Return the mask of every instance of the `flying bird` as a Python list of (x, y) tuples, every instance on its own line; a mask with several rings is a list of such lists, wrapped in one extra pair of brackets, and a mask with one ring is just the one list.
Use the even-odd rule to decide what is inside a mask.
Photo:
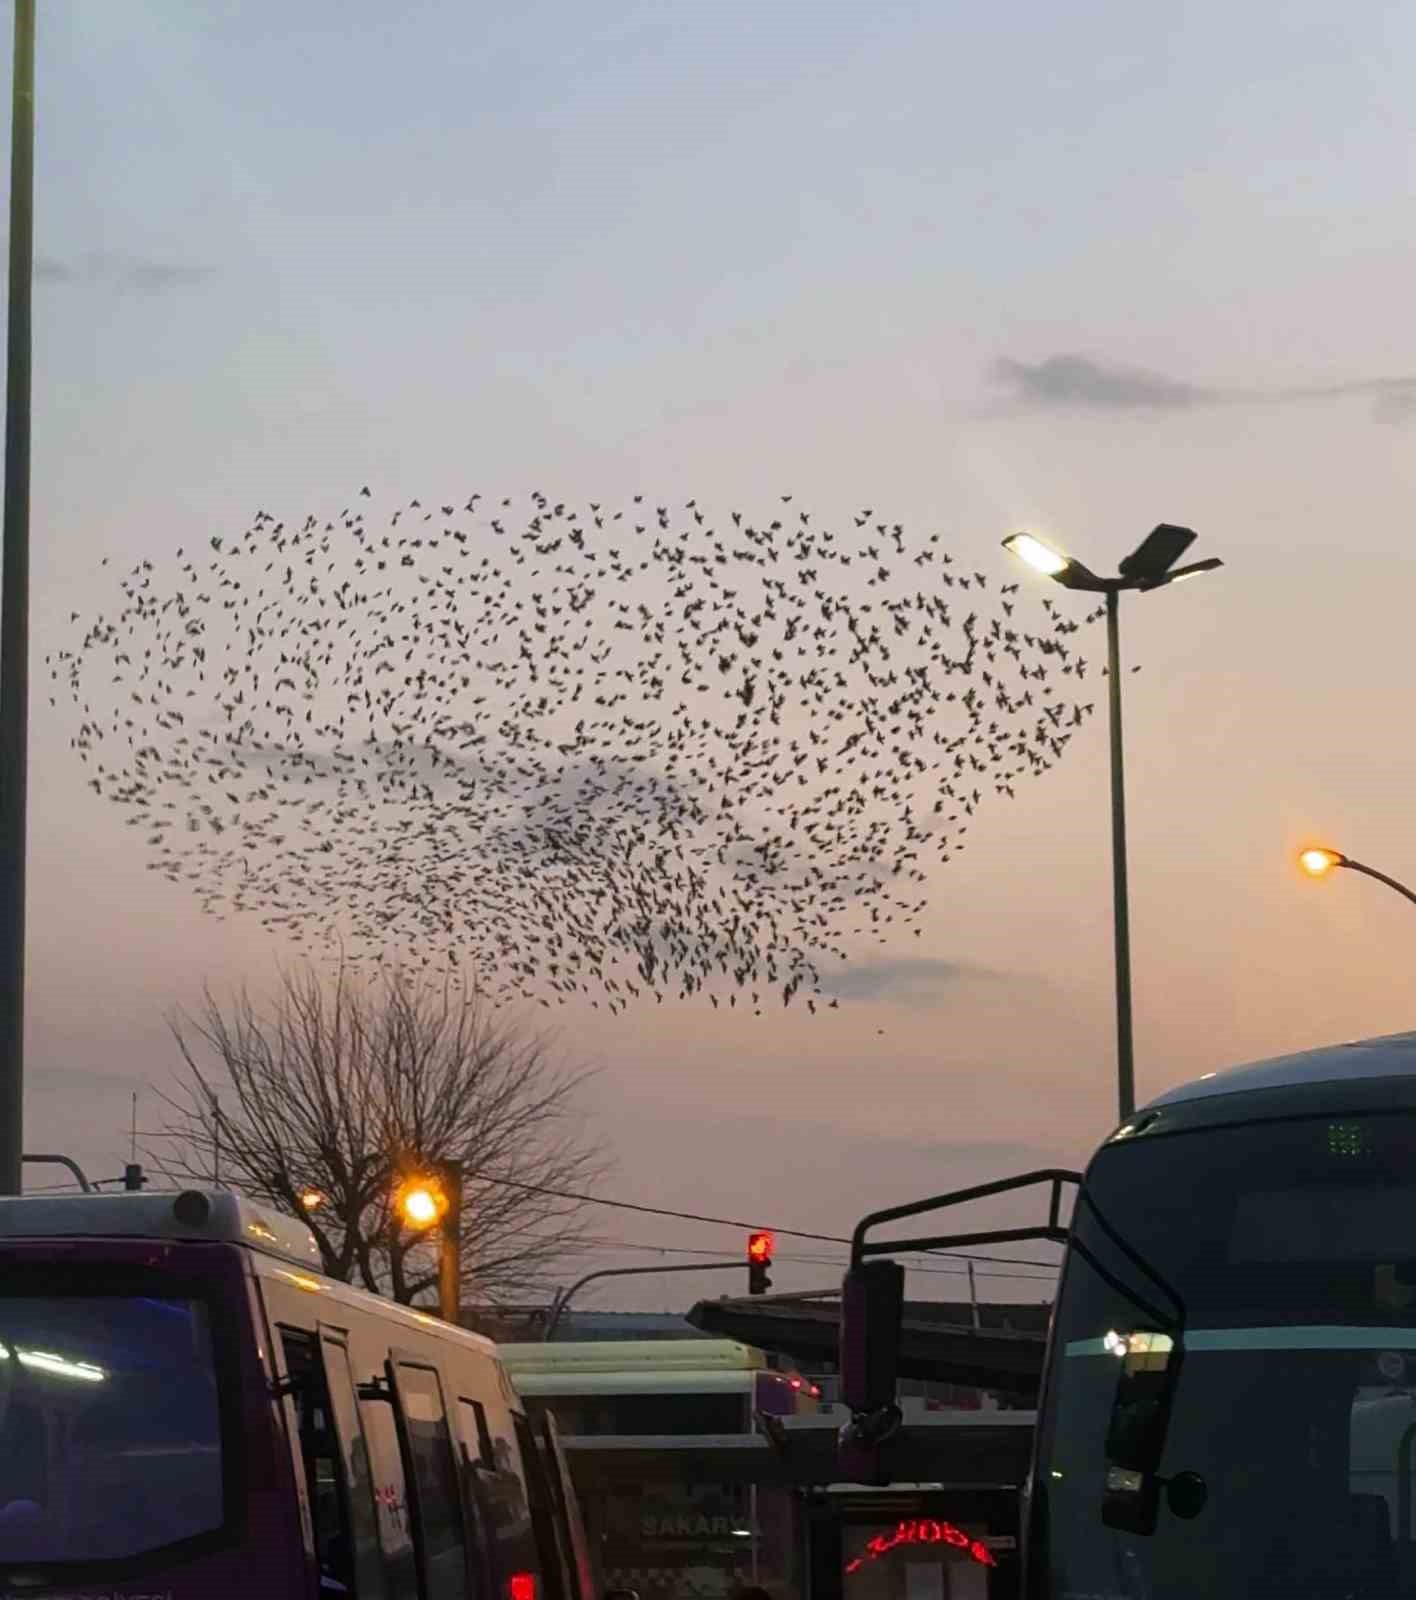
[[(713, 1003), (820, 1000), (822, 968), (913, 927), (986, 796), (1011, 797), (1020, 778), (1049, 771), (1092, 708), (1062, 698), (1086, 668), (1070, 641), (1080, 625), (1050, 604), (1025, 624), (1026, 600), (957, 615), (933, 548), (866, 510), (841, 534), (799, 512), (794, 526), (689, 500), (681, 526), (667, 506), (580, 510), (535, 491), (517, 514), (511, 500), (429, 501), (442, 514), (372, 526), (362, 511), (282, 520), (262, 510), (240, 534), (210, 534), (202, 556), (136, 564), (106, 614), (71, 617), (75, 637), (49, 663), (73, 710), (73, 743), (93, 788), (142, 830), (151, 868), (215, 916), (250, 915), (293, 947), (475, 970), (489, 997), (559, 1004), (582, 996), (609, 1009), (705, 996)], [(986, 590), (979, 572), (958, 586)]]

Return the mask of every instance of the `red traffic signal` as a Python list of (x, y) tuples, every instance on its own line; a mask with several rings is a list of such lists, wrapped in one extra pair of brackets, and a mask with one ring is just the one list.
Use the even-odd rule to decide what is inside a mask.
[(763, 1295), (772, 1284), (767, 1270), (771, 1265), (775, 1238), (770, 1231), (763, 1230), (750, 1233), (747, 1250), (749, 1270), (749, 1295)]

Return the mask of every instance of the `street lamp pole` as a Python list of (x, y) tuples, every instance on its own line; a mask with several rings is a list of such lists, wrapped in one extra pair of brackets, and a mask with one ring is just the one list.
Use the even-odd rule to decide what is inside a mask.
[(1115, 994), (1117, 1049), (1117, 1084), (1119, 1115), (1123, 1121), (1134, 1112), (1135, 1096), (1130, 943), (1119, 639), (1119, 596), (1122, 590), (1151, 590), (1223, 565), (1216, 557), (1178, 567), (1173, 565), (1196, 537), (1191, 529), (1160, 523), (1133, 553), (1120, 562), (1119, 577), (1100, 577), (1076, 560), (1030, 534), (1015, 534), (1002, 542), (1011, 553), (1066, 588), (1105, 595), (1108, 652)]
[(22, 1193), (25, 943), (25, 898), (28, 720), (30, 447), (31, 427), (31, 317), (33, 246), (34, 80), (35, 0), (15, 0), (3, 530), (3, 572), (0, 595), (0, 1195)]
[(1130, 945), (1119, 638), (1119, 589), (1110, 587), (1105, 595), (1108, 651), (1114, 947), (1118, 1090), (1119, 1115), (1123, 1121), (1134, 1109), (1135, 1099)]

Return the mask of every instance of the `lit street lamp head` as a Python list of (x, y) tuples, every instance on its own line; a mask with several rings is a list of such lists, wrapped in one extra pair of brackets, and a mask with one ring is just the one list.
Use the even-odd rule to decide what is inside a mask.
[(1069, 588), (1093, 591), (1102, 591), (1109, 587), (1120, 586), (1100, 579), (1081, 563), (1031, 534), (1021, 532), (1003, 540), (1004, 547), (1036, 571)]
[(1327, 848), (1316, 847), (1303, 850), (1297, 860), (1303, 872), (1314, 878), (1320, 878), (1328, 874), (1333, 868), (1346, 865), (1346, 858), (1339, 852)]
[(1045, 576), (1058, 577), (1070, 564), (1069, 558), (1028, 533), (1018, 533), (1004, 540), (1003, 547)]
[(1164, 523), (1157, 525), (1136, 550), (1120, 562), (1117, 578), (1101, 578), (1076, 560), (1029, 533), (1018, 533), (1002, 541), (1005, 548), (1029, 566), (1067, 588), (1091, 592), (1114, 593), (1124, 590), (1148, 591), (1222, 566), (1222, 560), (1212, 557), (1177, 568), (1173, 565), (1197, 537), (1191, 529)]

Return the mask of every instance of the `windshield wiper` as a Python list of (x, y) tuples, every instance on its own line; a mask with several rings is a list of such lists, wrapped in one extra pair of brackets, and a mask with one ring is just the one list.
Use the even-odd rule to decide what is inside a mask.
[(1101, 1229), (1118, 1251), (1156, 1285), (1175, 1307), (1175, 1316), (1167, 1316), (1101, 1264), (1094, 1253), (1076, 1236), (1075, 1218), (1069, 1244), (1111, 1288), (1157, 1323), (1164, 1332), (1182, 1333), (1188, 1319), (1185, 1303), (1178, 1291), (1124, 1239), (1102, 1213), (1084, 1185), (1079, 1191), (1079, 1202), (1084, 1203)]

